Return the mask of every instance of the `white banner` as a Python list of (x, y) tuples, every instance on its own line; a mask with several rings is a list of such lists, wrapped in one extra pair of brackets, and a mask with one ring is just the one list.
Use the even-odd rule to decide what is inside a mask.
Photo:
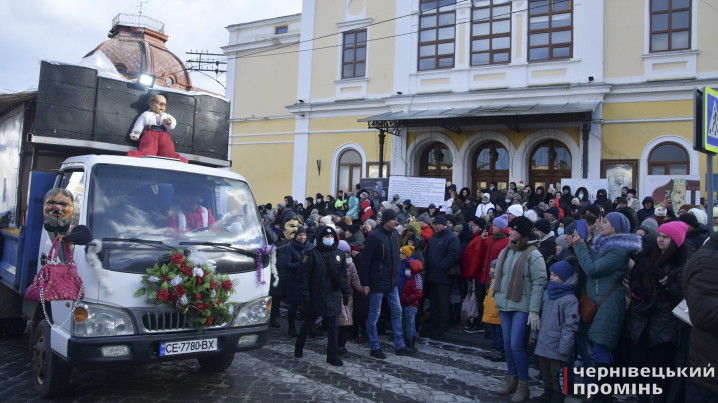
[[(596, 195), (598, 190), (601, 189), (608, 191), (609, 186), (608, 179), (561, 179), (561, 187), (568, 185), (571, 189), (572, 195), (575, 195), (578, 188), (581, 187), (585, 187), (588, 191), (588, 196), (590, 201), (593, 202), (596, 200)], [(562, 189), (557, 189), (558, 194), (562, 194)]]
[(438, 206), (444, 204), (444, 197), (446, 185), (446, 180), (441, 178), (404, 177), (402, 176), (390, 176), (389, 181), (389, 188), (388, 195), (399, 194), (401, 200), (410, 199), (412, 204), (418, 207), (426, 208), (432, 203)]

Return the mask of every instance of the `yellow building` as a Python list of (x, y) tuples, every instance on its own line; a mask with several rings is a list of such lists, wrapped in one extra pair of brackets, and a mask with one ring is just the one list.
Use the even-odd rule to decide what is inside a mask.
[[(460, 187), (469, 187), (473, 193), (495, 179), (503, 189), (511, 181), (558, 187), (563, 178), (609, 179), (609, 191), (614, 198), (622, 186), (638, 189), (639, 198), (656, 194), (656, 190), (671, 186), (675, 196), (684, 191), (683, 202), (697, 198), (696, 179), (704, 183), (705, 157), (692, 149), (693, 87), (718, 87), (718, 23), (718, 2), (694, 0), (304, 0), (301, 14), (228, 26), (229, 42), (223, 49), (228, 58), (227, 98), (232, 101), (231, 140), (232, 169), (247, 177), (259, 201), (277, 203), (290, 194), (300, 201), (316, 193), (335, 194), (340, 189), (353, 189), (359, 178), (378, 176), (379, 160), (385, 161), (384, 175), (443, 177)], [(384, 152), (380, 159), (380, 133), (386, 133)]]

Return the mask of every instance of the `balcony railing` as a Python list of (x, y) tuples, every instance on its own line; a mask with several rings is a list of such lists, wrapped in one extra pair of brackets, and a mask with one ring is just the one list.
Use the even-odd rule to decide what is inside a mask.
[(164, 28), (165, 24), (162, 22), (146, 16), (140, 15), (128, 14), (124, 14), (120, 13), (114, 18), (112, 23), (113, 28), (119, 25), (135, 27), (142, 27), (151, 29), (164, 35)]

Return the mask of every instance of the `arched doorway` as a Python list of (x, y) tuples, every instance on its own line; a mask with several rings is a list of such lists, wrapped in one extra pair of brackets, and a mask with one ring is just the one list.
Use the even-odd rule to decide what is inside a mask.
[(453, 166), (453, 155), (446, 145), (440, 142), (436, 142), (427, 147), (423, 152), (420, 161), (420, 176), (425, 177), (443, 178), (446, 179), (448, 187), (452, 182)]
[(361, 177), (362, 157), (356, 150), (350, 148), (343, 151), (339, 158), (337, 166), (337, 177), (336, 190), (343, 190), (346, 192), (351, 192), (359, 181)]
[(510, 160), (509, 153), (502, 144), (497, 141), (491, 141), (481, 145), (475, 152), (471, 161), (473, 182), (472, 183), (474, 195), (479, 189), (488, 189), (491, 182), (495, 181), (499, 190), (504, 192), (508, 189), (509, 179)]
[(567, 146), (561, 142), (556, 140), (548, 140), (535, 146), (530, 155), (529, 162), (529, 183), (535, 187), (542, 186), (547, 190), (552, 183), (555, 189), (560, 192), (562, 178), (568, 179), (572, 177), (572, 158), (569, 150)]

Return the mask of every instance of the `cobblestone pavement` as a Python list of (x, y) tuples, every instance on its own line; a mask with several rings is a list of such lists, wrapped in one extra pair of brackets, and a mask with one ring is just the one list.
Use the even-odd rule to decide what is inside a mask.
[[(326, 338), (309, 339), (305, 348), (304, 358), (300, 360), (293, 357), (294, 339), (286, 335), (286, 322), (282, 322), (282, 329), (272, 329), (268, 343), (264, 348), (237, 355), (232, 366), (222, 374), (203, 373), (195, 360), (134, 367), (100, 369), (75, 368), (69, 392), (64, 397), (47, 400), (38, 397), (34, 389), (29, 354), (30, 335), (28, 331), (19, 339), (0, 338), (0, 402), (137, 402), (192, 401), (215, 402), (426, 402), (509, 402), (511, 397), (498, 396), (489, 392), (501, 385), (506, 372), (504, 363), (494, 363), (481, 358), (481, 348), (424, 340), (415, 344), (421, 352), (415, 357), (401, 357), (393, 355), (393, 345), (386, 336), (381, 336), (382, 348), (387, 354), (387, 360), (370, 358), (368, 346), (350, 342), (346, 345), (350, 353), (344, 357), (344, 367), (332, 367), (325, 362)], [(541, 393), (538, 371), (530, 369), (532, 396)]]

